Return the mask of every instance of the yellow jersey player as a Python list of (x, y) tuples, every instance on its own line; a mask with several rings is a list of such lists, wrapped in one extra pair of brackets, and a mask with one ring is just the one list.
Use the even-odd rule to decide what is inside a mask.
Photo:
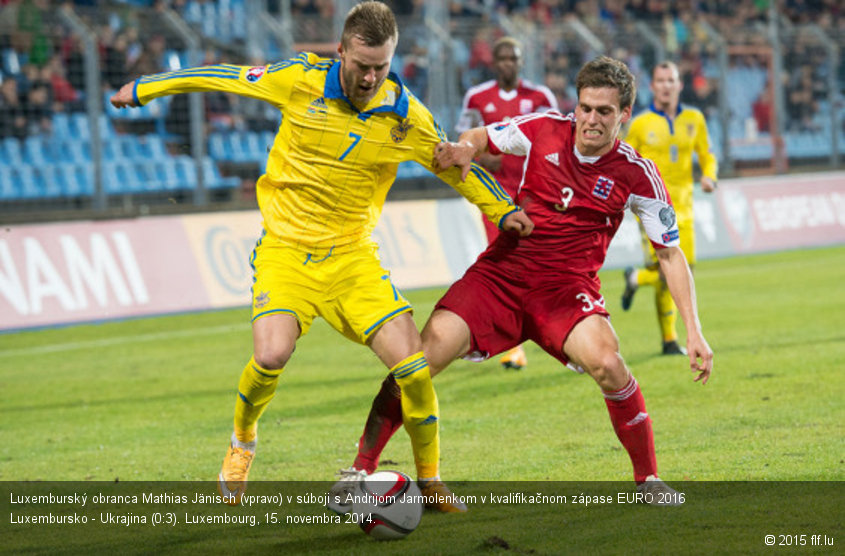
[[(400, 162), (414, 160), (433, 171), (434, 148), (446, 138), (430, 113), (389, 69), (398, 39), (398, 30), (392, 10), (380, 2), (364, 2), (352, 8), (346, 18), (336, 60), (303, 53), (291, 59), (262, 67), (214, 65), (142, 77), (123, 86), (110, 100), (115, 107), (138, 106), (165, 95), (198, 91), (225, 91), (259, 99), (277, 106), (284, 116), (268, 158), (267, 167), (255, 186), (264, 229), (250, 260), (255, 271), (252, 298), (253, 355), (240, 375), (235, 404), (234, 429), (218, 480), (219, 491), (227, 503), (239, 504), (256, 450), (258, 419), (274, 395), (280, 375), (291, 356), (298, 338), (307, 333), (314, 318), (320, 316), (347, 338), (370, 347), (391, 372), (402, 392), (402, 419), (411, 441), (421, 489), (433, 499), (454, 500), (439, 478), (439, 408), (418, 331), (411, 316), (412, 308), (390, 281), (389, 272), (381, 267), (372, 233)], [(438, 174), (504, 229), (528, 235), (533, 224), (489, 175), (478, 166), (464, 183), (457, 168)], [(362, 476), (355, 469), (343, 471), (341, 485), (353, 486)], [(437, 506), (442, 511), (466, 510), (448, 503)], [(347, 511), (340, 498), (331, 508), (339, 512)]]
[[(632, 120), (625, 140), (643, 156), (655, 162), (663, 178), (675, 209), (680, 236), (680, 245), (692, 269), (696, 261), (693, 198), (693, 151), (697, 154), (702, 173), (701, 184), (703, 192), (712, 192), (716, 186), (718, 163), (711, 149), (705, 118), (699, 110), (681, 105), (679, 101), (682, 85), (677, 66), (671, 62), (663, 62), (654, 67), (651, 86), (653, 101), (649, 109)], [(638, 287), (648, 285), (655, 287), (655, 300), (663, 342), (662, 351), (667, 355), (687, 353), (679, 344), (676, 328), (677, 310), (664, 280), (660, 274), (654, 248), (643, 233), (643, 244), (646, 266), (641, 269), (627, 268), (624, 273), (625, 289), (622, 298), (622, 309), (628, 310)]]

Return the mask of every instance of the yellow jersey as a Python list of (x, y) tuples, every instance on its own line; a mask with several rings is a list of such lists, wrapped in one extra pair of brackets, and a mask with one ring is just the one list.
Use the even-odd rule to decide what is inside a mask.
[(648, 110), (635, 117), (630, 124), (625, 140), (629, 144), (643, 156), (655, 162), (663, 178), (679, 219), (693, 217), (693, 151), (697, 154), (703, 175), (717, 180), (718, 162), (711, 149), (705, 118), (699, 110), (679, 104), (674, 121), (652, 104)]
[[(344, 252), (365, 244), (373, 244), (371, 236), (400, 162), (414, 160), (433, 172), (434, 147), (447, 138), (427, 108), (406, 89), (397, 75), (392, 72), (364, 110), (358, 110), (343, 93), (340, 78), (341, 61), (301, 52), (293, 58), (266, 66), (254, 67), (221, 64), (143, 76), (134, 84), (134, 100), (139, 106), (163, 95), (211, 90), (229, 92), (266, 101), (282, 111), (282, 121), (269, 154), (265, 173), (257, 182), (257, 198), (267, 236), (315, 255)], [(475, 164), (465, 183), (460, 181), (461, 169), (453, 167), (437, 175), (475, 204), (496, 224), (516, 209), (510, 198), (492, 176)]]

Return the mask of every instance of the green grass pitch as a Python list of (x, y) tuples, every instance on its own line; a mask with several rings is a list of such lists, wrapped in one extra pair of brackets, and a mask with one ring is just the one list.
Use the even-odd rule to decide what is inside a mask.
[[(621, 270), (603, 271), (603, 292), (621, 343), (622, 353), (641, 385), (653, 421), (660, 474), (669, 483), (726, 485), (722, 481), (832, 481), (838, 487), (845, 478), (843, 430), (845, 389), (845, 246), (699, 262), (695, 272), (700, 316), (715, 357), (714, 373), (706, 386), (694, 383), (685, 358), (658, 356), (660, 341), (650, 289), (638, 291), (630, 312), (620, 310)], [(0, 481), (209, 481), (215, 479), (229, 439), (237, 378), (252, 349), (248, 308), (23, 332), (0, 335)], [(627, 484), (632, 467), (612, 431), (600, 393), (591, 378), (570, 372), (533, 344), (528, 345), (529, 366), (524, 371), (505, 371), (494, 361), (477, 364), (459, 361), (434, 380), (441, 407), (442, 475), (448, 481), (605, 481)], [(386, 371), (368, 349), (350, 343), (319, 320), (300, 343), (259, 426), (259, 451), (250, 478), (256, 481), (331, 481), (336, 470), (351, 463), (370, 403)], [(255, 545), (257, 552), (284, 547), (296, 551), (351, 553), (430, 550), (434, 553), (511, 551), (544, 554), (590, 550), (589, 542), (602, 542), (616, 554), (673, 551), (669, 540), (645, 545), (646, 523), (667, 521), (660, 508), (619, 515), (619, 506), (572, 518), (569, 526), (587, 520), (564, 537), (548, 537), (550, 515), (532, 515), (529, 527), (512, 528), (501, 522), (498, 534), (475, 536), (470, 520), (426, 513), (419, 531), (399, 543), (375, 543), (351, 527), (319, 529), (317, 540), (304, 530), (289, 529), (290, 538)], [(739, 499), (712, 513), (723, 536), (736, 539), (730, 551), (765, 552), (761, 534), (747, 539), (734, 520), (752, 515)], [(400, 431), (385, 450), (382, 467), (414, 472), (407, 435)], [(406, 291), (420, 326), (443, 290)], [(660, 527), (678, 527), (691, 536), (702, 524), (684, 508)], [(164, 551), (212, 548), (207, 537), (174, 546), (158, 538)], [(832, 519), (841, 532), (842, 488), (837, 488)], [(772, 533), (835, 533), (811, 530), (772, 529)], [(480, 517), (493, 508), (473, 508)], [(448, 539), (441, 549), (430, 543)], [(485, 523), (497, 523), (492, 512)]]

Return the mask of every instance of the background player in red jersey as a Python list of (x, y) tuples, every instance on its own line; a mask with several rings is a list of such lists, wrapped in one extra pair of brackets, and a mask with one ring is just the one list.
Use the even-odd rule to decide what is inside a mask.
[[(517, 116), (559, 108), (555, 96), (548, 88), (520, 78), (522, 63), (522, 48), (519, 41), (511, 37), (502, 37), (493, 45), (494, 69), (497, 79), (487, 81), (471, 88), (465, 94), (456, 131), (462, 133), (472, 128), (497, 122), (505, 122)], [(507, 154), (494, 154), (487, 152), (477, 157), (477, 162), (492, 173), (512, 199), (517, 194), (522, 176), (524, 157)], [(521, 370), (528, 362), (521, 344), (505, 353), (499, 362), (506, 368)], [(482, 218), (488, 242), (492, 243), (498, 235), (498, 228)]]
[[(462, 134), (459, 143), (442, 143), (436, 149), (436, 161), (442, 169), (457, 164), (467, 175), (473, 158), (485, 151), (527, 155), (519, 201), (535, 224), (534, 233), (525, 239), (503, 234), (492, 244), (438, 302), (423, 331), (423, 348), (434, 375), (458, 357), (488, 357), (530, 339), (573, 370), (589, 374), (601, 389), (615, 433), (629, 454), (638, 491), (652, 494), (653, 503), (680, 504), (677, 493), (658, 478), (652, 426), (640, 388), (620, 354), (618, 339), (609, 321), (597, 274), (627, 207), (639, 216), (657, 253), (658, 260), (687, 330), (688, 360), (696, 381), (707, 382), (713, 367), (713, 354), (703, 335), (697, 313), (693, 278), (679, 245), (678, 228), (670, 199), (656, 166), (617, 138), (621, 125), (630, 118), (635, 93), (633, 77), (624, 63), (603, 56), (584, 65), (577, 78), (578, 103), (573, 117), (554, 112), (518, 117), (509, 122), (476, 128)], [(387, 380), (375, 400), (354, 466), (374, 471), (383, 446), (401, 422), (396, 394)]]

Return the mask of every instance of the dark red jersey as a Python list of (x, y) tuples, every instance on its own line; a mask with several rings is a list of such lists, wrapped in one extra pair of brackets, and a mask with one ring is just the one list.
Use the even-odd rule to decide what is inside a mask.
[(518, 249), (516, 255), (532, 260), (525, 268), (536, 267), (539, 272), (547, 271), (583, 274), (594, 277), (604, 262), (608, 247), (623, 218), (625, 209), (630, 208), (641, 220), (650, 239), (656, 248), (679, 245), (678, 227), (670, 199), (662, 179), (654, 163), (640, 156), (630, 145), (618, 140), (609, 152), (599, 157), (584, 157), (575, 149), (575, 118), (555, 111), (517, 117), (507, 122), (487, 126), (491, 153), (503, 152), (526, 157), (515, 200), (533, 220), (535, 227), (530, 237), (517, 239), (504, 233), (494, 246)]
[[(495, 80), (490, 80), (469, 89), (464, 97), (462, 109), (456, 129), (460, 133), (474, 127), (508, 121), (514, 117), (557, 108), (556, 98), (547, 87), (534, 84), (526, 80), (521, 80), (513, 91), (505, 91), (500, 88)], [(502, 165), (499, 171), (492, 174), (510, 195), (514, 195), (522, 173), (524, 158), (506, 155), (502, 160)]]

